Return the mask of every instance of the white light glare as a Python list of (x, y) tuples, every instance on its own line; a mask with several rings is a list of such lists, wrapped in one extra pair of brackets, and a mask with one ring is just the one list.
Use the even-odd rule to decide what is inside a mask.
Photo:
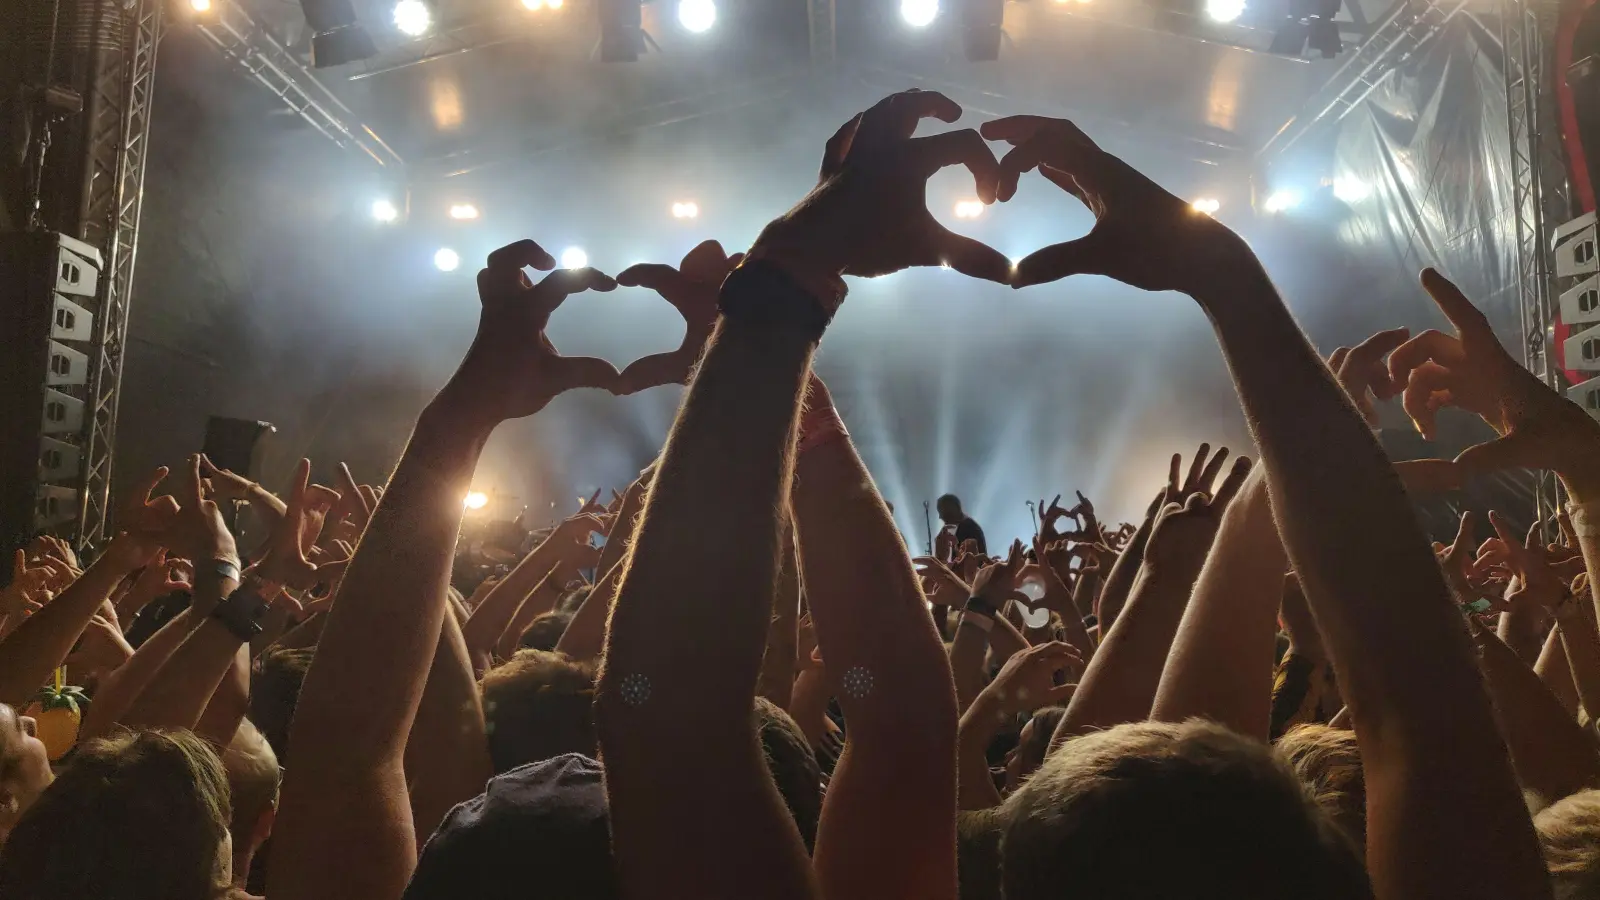
[(560, 262), (563, 269), (576, 269), (585, 267), (589, 264), (586, 252), (580, 247), (568, 247), (561, 253)]
[(372, 203), (370, 213), (375, 220), (382, 223), (391, 223), (397, 220), (399, 216), (399, 211), (395, 204), (389, 200), (380, 198)]
[(717, 16), (717, 10), (714, 0), (680, 0), (678, 7), (678, 18), (681, 25), (687, 30), (694, 33), (703, 33), (714, 26)]
[(563, 0), (521, 0), (522, 5), (529, 11), (539, 11), (544, 9), (555, 10), (559, 10), (563, 5)]
[(1302, 201), (1299, 192), (1292, 190), (1279, 190), (1267, 197), (1263, 205), (1264, 210), (1269, 213), (1278, 213), (1295, 207)]
[(954, 214), (957, 218), (968, 219), (974, 219), (980, 217), (984, 210), (984, 204), (979, 200), (961, 200), (954, 205)]
[(190, 0), (190, 5), (193, 11), (200, 13), (209, 12), (212, 6), (211, 0)]
[(441, 248), (434, 254), (434, 264), (439, 270), (447, 272), (456, 270), (460, 263), (460, 258), (457, 252), (449, 248)]
[(684, 201), (682, 202), (674, 202), (671, 208), (671, 212), (674, 218), (683, 219), (690, 219), (697, 218), (700, 210), (697, 203), (693, 201)]
[(468, 203), (452, 204), (449, 209), (449, 215), (452, 219), (461, 220), (474, 220), (480, 217), (480, 211), (475, 205)]
[(1238, 19), (1246, 9), (1246, 0), (1206, 0), (1205, 11), (1208, 17), (1214, 21), (1221, 23), (1229, 23)]
[(901, 14), (906, 23), (914, 27), (924, 27), (932, 23), (937, 16), (939, 11), (938, 0), (902, 0), (900, 8)]
[(487, 505), (488, 499), (487, 495), (483, 492), (471, 491), (466, 494), (464, 498), (464, 508), (474, 510), (481, 509)]
[(1220, 200), (1210, 197), (1203, 197), (1195, 200), (1192, 204), (1193, 209), (1201, 213), (1208, 215), (1215, 215), (1220, 209)]
[(399, 0), (393, 10), (393, 20), (396, 27), (403, 33), (413, 37), (422, 35), (429, 30), (432, 24), (432, 14), (427, 4), (420, 0)]
[(1366, 199), (1371, 193), (1371, 186), (1359, 179), (1347, 176), (1339, 176), (1333, 180), (1332, 191), (1335, 198), (1345, 203), (1355, 203)]

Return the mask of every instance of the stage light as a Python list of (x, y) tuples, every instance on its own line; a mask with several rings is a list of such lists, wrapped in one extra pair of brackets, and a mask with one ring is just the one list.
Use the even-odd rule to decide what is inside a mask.
[(432, 27), (432, 12), (424, 0), (399, 0), (393, 10), (393, 21), (398, 30), (407, 35), (415, 37), (425, 33)]
[(531, 11), (537, 11), (544, 8), (544, 0), (521, 0), (522, 5), (527, 9)]
[(569, 247), (562, 251), (560, 258), (561, 267), (567, 269), (576, 269), (588, 266), (588, 258), (586, 252), (580, 247)]
[(696, 33), (702, 33), (714, 26), (717, 16), (717, 10), (714, 0), (680, 0), (678, 7), (678, 20), (686, 30)]
[(434, 264), (439, 270), (447, 272), (456, 270), (460, 264), (460, 258), (457, 252), (449, 248), (441, 248), (434, 255)]
[(1192, 204), (1193, 209), (1201, 213), (1208, 215), (1215, 215), (1220, 209), (1221, 202), (1218, 199), (1210, 197), (1203, 197), (1195, 200)]
[(957, 218), (968, 219), (974, 219), (980, 217), (984, 211), (984, 204), (979, 200), (960, 200), (954, 206), (954, 214)]
[(480, 211), (475, 205), (468, 203), (458, 203), (450, 206), (449, 211), (450, 218), (457, 220), (474, 220), (480, 218)]
[(488, 498), (486, 494), (482, 492), (472, 491), (466, 494), (464, 498), (464, 508), (471, 510), (476, 510), (484, 508), (488, 502)]
[(937, 16), (939, 11), (938, 0), (901, 0), (900, 10), (902, 17), (906, 23), (914, 27), (924, 27), (932, 23)]
[(1298, 191), (1285, 189), (1276, 191), (1267, 197), (1262, 208), (1269, 213), (1277, 213), (1285, 211), (1299, 205), (1302, 198)]
[(211, 0), (190, 0), (191, 9), (196, 12), (201, 13), (209, 12), (212, 6)]
[(671, 212), (674, 218), (683, 219), (689, 219), (698, 218), (699, 210), (698, 204), (692, 201), (685, 201), (683, 202), (674, 202), (671, 207)]
[(1332, 192), (1335, 198), (1345, 203), (1355, 203), (1366, 199), (1371, 193), (1371, 186), (1359, 179), (1347, 176), (1335, 177), (1332, 186)]
[(378, 199), (371, 204), (371, 215), (377, 221), (383, 223), (391, 223), (399, 219), (399, 209), (394, 203), (386, 199)]
[(1207, 16), (1214, 21), (1221, 23), (1230, 23), (1238, 19), (1244, 13), (1246, 6), (1245, 0), (1205, 0), (1205, 11)]

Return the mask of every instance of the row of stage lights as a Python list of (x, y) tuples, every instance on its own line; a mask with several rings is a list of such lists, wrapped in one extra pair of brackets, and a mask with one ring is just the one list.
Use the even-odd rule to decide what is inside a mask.
[[(940, 13), (940, 0), (901, 0), (900, 11), (903, 20), (909, 25), (916, 28), (924, 28), (935, 22)], [(1246, 0), (1204, 0), (1203, 8), (1207, 17), (1214, 21), (1225, 24), (1236, 21), (1246, 11)], [(1057, 4), (1066, 5), (1071, 3), (1086, 4), (1092, 0), (1054, 0)]]

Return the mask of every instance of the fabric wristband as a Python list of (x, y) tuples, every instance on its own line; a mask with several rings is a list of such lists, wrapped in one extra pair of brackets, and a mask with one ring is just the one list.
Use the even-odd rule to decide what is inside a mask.
[(973, 596), (969, 598), (964, 606), (964, 610), (968, 612), (974, 612), (992, 618), (998, 614), (998, 610), (993, 606), (984, 598), (980, 596)]
[(744, 261), (728, 275), (719, 293), (719, 306), (725, 318), (773, 327), (799, 328), (812, 341), (819, 341), (832, 316), (823, 303), (780, 266), (760, 259)]

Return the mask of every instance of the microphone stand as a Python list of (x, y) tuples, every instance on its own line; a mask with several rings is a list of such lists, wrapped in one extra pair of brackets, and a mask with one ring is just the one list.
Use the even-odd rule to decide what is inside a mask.
[(1029, 509), (1035, 531), (1035, 536), (1040, 535), (1040, 524), (1035, 502), (1030, 500), (1025, 502)]
[(926, 537), (925, 555), (929, 556), (933, 556), (933, 530), (931, 526), (930, 505), (928, 501), (923, 501)]

